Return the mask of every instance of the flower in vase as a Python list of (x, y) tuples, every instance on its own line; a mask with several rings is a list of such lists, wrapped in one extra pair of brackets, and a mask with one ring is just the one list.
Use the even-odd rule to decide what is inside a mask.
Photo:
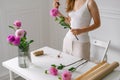
[(29, 45), (34, 41), (32, 40), (27, 40), (27, 31), (23, 29), (22, 29), (21, 25), (21, 21), (18, 20), (14, 21), (13, 26), (10, 26), (8, 27), (14, 30), (14, 33), (9, 35), (8, 34), (7, 41), (7, 42), (14, 46), (17, 46), (18, 48), (18, 61), (19, 67), (24, 68), (26, 68), (30, 66), (31, 58), (29, 52)]
[(13, 25), (18, 28), (22, 27), (21, 26), (21, 21), (17, 20), (15, 21), (14, 21)]
[(19, 37), (15, 37), (15, 39), (12, 43), (13, 45), (18, 46), (20, 43), (20, 37), (18, 36)]
[(15, 36), (22, 38), (25, 34), (25, 30), (21, 29), (17, 29), (15, 33)]
[(21, 23), (22, 25), (21, 21), (17, 20), (15, 22), (14, 20), (14, 24), (13, 22), (14, 26), (10, 26), (8, 27), (12, 29), (16, 32), (14, 34), (10, 34), (7, 38), (7, 42), (8, 42), (13, 45), (15, 46), (19, 46), (17, 47), (22, 50), (23, 51), (24, 51), (28, 48), (29, 44), (30, 44), (34, 41), (32, 40), (27, 40), (27, 36), (26, 38), (27, 34), (26, 35), (27, 32), (23, 29), (21, 27)]
[(15, 42), (15, 36), (13, 34), (9, 34), (11, 35), (8, 35), (7, 40), (7, 42), (11, 44), (14, 40)]

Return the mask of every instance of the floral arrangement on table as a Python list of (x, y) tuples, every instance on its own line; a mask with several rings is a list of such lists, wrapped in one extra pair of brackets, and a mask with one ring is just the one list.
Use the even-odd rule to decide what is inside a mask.
[[(55, 21), (57, 21), (60, 25), (64, 27), (64, 29), (69, 28), (67, 29), (71, 29), (71, 28), (69, 24), (65, 22), (65, 18), (62, 16), (58, 16), (59, 12), (58, 8), (54, 8), (50, 10), (50, 15), (53, 17), (55, 17)], [(74, 35), (77, 40), (79, 40), (77, 36), (75, 35)]]
[(20, 22), (22, 21), (16, 20), (15, 22), (14, 20), (13, 26), (9, 26), (9, 28), (13, 29), (15, 33), (13, 34), (9, 34), (7, 38), (7, 42), (12, 45), (15, 46), (19, 47), (18, 48), (18, 61), (19, 67), (24, 68), (26, 68), (30, 66), (31, 58), (29, 52), (29, 45), (34, 41), (32, 40), (27, 40), (26, 34), (27, 36), (27, 31), (21, 28), (22, 23)]
[(26, 50), (33, 41), (34, 40), (31, 40), (27, 41), (27, 36), (26, 38), (27, 32), (23, 29), (21, 28), (22, 24), (21, 21), (17, 20), (15, 22), (14, 20), (13, 26), (10, 26), (8, 27), (12, 29), (16, 32), (13, 34), (9, 34), (7, 38), (7, 42), (12, 45), (17, 46), (19, 46), (17, 47), (23, 51), (27, 51)]
[[(50, 70), (45, 70), (46, 75), (47, 74), (50, 74), (54, 76), (58, 76), (58, 79), (61, 80), (72, 80), (72, 72), (76, 71), (76, 69), (87, 62), (89, 61), (86, 60), (75, 67), (71, 67), (68, 69), (67, 70), (63, 68), (65, 68), (68, 67), (83, 60), (85, 60), (83, 58), (67, 65), (63, 65), (63, 64), (58, 65), (52, 64), (50, 68), (48, 69)], [(64, 71), (59, 75), (59, 70), (62, 70)], [(63, 69), (64, 69), (65, 70), (63, 70)]]

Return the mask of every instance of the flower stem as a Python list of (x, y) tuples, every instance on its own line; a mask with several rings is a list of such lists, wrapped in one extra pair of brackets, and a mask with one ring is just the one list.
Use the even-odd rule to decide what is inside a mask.
[(57, 65), (57, 69), (62, 70), (64, 68), (74, 64), (82, 60), (83, 60), (83, 58), (81, 59), (76, 61), (70, 64), (66, 65), (60, 64), (58, 67)]
[(88, 60), (85, 61), (74, 68), (76, 69), (82, 65), (88, 62)]
[(26, 59), (25, 61), (26, 58), (24, 54), (24, 61), (25, 69), (27, 67), (26, 64)]
[(78, 40), (79, 40), (77, 36), (75, 34), (75, 38)]
[[(78, 35), (74, 35), (77, 40), (79, 40), (77, 36)], [(70, 27), (69, 25), (69, 29), (73, 29)]]
[(72, 63), (65, 66), (66, 67), (74, 64), (78, 62), (83, 60), (83, 58), (81, 59), (76, 61)]

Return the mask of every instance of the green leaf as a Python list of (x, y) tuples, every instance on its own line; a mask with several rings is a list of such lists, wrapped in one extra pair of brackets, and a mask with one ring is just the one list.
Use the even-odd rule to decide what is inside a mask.
[(61, 70), (66, 66), (61, 64), (59, 64), (61, 65), (57, 67), (57, 69)]
[(72, 68), (68, 69), (69, 71), (74, 72), (76, 69), (77, 68), (71, 67)]
[(34, 40), (30, 40), (28, 43), (28, 45), (32, 43), (33, 41), (34, 43)]
[(48, 70), (45, 70), (45, 74), (48, 74)]
[(64, 29), (67, 29), (68, 27), (69, 26), (64, 26)]
[(21, 42), (25, 42), (27, 38), (26, 37), (22, 37), (21, 40)]
[(60, 25), (64, 27), (64, 29), (69, 28), (70, 30), (70, 25), (66, 23), (63, 21), (59, 22)]
[(58, 76), (58, 79), (61, 80), (62, 80), (61, 76)]
[(64, 27), (64, 29), (68, 28), (71, 29), (70, 25), (65, 22), (65, 18), (62, 16), (58, 17), (55, 17), (55, 21), (57, 21), (60, 25)]
[(66, 26), (66, 23), (63, 21), (62, 21), (58, 23), (61, 24), (59, 25)]
[(50, 65), (53, 67), (56, 67), (56, 65), (54, 64)]
[(26, 34), (27, 34), (25, 31), (24, 37), (26, 38)]
[(59, 17), (60, 22), (63, 21), (65, 21), (65, 18), (62, 16)]
[(10, 28), (14, 30), (16, 29), (12, 26), (9, 26), (9, 28)]
[(59, 18), (55, 17), (55, 21), (58, 21), (58, 19)]

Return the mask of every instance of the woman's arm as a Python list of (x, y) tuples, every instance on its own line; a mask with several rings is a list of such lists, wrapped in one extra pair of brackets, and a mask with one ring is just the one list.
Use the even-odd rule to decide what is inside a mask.
[(101, 22), (100, 21), (99, 11), (97, 5), (94, 0), (89, 0), (88, 4), (88, 8), (90, 12), (93, 19), (94, 23), (88, 27), (85, 26), (85, 28), (79, 29), (73, 29), (71, 30), (74, 35), (77, 35), (82, 33), (91, 31), (99, 27), (100, 27)]

